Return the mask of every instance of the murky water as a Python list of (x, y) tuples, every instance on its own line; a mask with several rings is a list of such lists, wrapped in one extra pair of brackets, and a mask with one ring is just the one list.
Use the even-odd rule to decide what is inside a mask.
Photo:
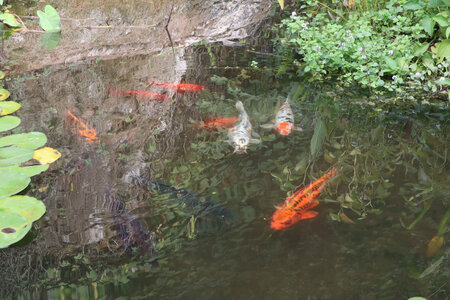
[[(357, 90), (341, 90), (332, 83), (319, 86), (296, 78), (276, 77), (281, 60), (261, 47), (208, 45), (191, 46), (175, 53), (143, 54), (112, 59), (97, 59), (16, 74), (8, 89), (24, 106), (19, 112), (25, 129), (46, 132), (50, 145), (64, 154), (57, 164), (37, 178), (29, 192), (46, 203), (47, 212), (30, 235), (15, 248), (1, 250), (3, 276), (0, 290), (3, 295), (21, 295), (25, 298), (62, 299), (167, 298), (200, 299), (406, 299), (414, 295), (443, 300), (449, 293), (448, 245), (444, 245), (435, 258), (427, 259), (424, 252), (448, 207), (449, 192), (448, 149), (449, 110), (447, 104), (374, 107), (365, 93)], [(283, 231), (275, 231), (268, 227), (274, 210), (292, 191), (320, 177), (336, 164), (341, 170), (319, 197), (318, 217), (302, 221)], [(226, 141), (228, 130), (207, 131), (194, 124), (215, 118), (238, 116), (234, 106), (237, 99), (242, 101), (263, 143), (249, 147), (247, 155), (236, 155)], [(285, 138), (258, 126), (271, 121), (279, 96), (291, 98), (296, 122), (303, 130)], [(160, 81), (180, 81), (203, 85), (209, 89), (198, 93), (179, 93), (163, 87), (146, 85), (149, 79)], [(74, 122), (67, 114), (68, 110), (97, 131), (98, 141), (90, 143), (74, 131)], [(326, 138), (315, 155), (311, 155), (311, 143), (318, 120), (327, 126)], [(153, 91), (168, 96), (170, 100), (156, 101), (141, 95), (116, 95), (110, 89)], [(187, 189), (168, 193), (158, 191), (140, 179), (146, 177)], [(441, 256), (445, 260), (429, 275), (422, 272)], [(414, 223), (429, 202), (431, 207)], [(344, 219), (342, 212), (355, 223)]]

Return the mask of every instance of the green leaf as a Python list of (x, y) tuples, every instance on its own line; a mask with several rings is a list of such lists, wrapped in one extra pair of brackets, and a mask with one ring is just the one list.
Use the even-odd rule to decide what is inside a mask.
[(19, 195), (1, 199), (0, 200), (0, 211), (8, 212), (17, 214), (25, 218), (28, 223), (32, 223), (42, 217), (46, 210), (45, 206), (42, 201), (40, 201), (32, 197)]
[(0, 21), (4, 22), (3, 23), (8, 25), (12, 27), (21, 27), (21, 24), (16, 20), (15, 16), (9, 13), (4, 13), (0, 14)]
[(450, 80), (449, 78), (446, 78), (442, 81), (440, 80), (436, 80), (435, 83), (439, 85), (450, 85)]
[(8, 115), (9, 114), (13, 113), (18, 110), (21, 106), (19, 103), (12, 101), (4, 101), (0, 102), (0, 116)]
[(425, 57), (425, 55), (422, 59), (422, 64), (428, 68), (432, 71), (433, 71), (437, 68), (436, 67), (434, 64), (434, 60), (432, 58), (428, 57)]
[(426, 298), (420, 297), (412, 297), (407, 300), (428, 300)]
[(411, 0), (402, 6), (407, 10), (418, 10), (424, 7), (423, 2), (422, 2), (418, 0)]
[(314, 132), (313, 136), (311, 140), (311, 147), (310, 145), (311, 151), (311, 155), (314, 156), (319, 152), (327, 133), (326, 127), (322, 120), (318, 119), (315, 125)]
[(440, 259), (439, 259), (433, 263), (426, 269), (425, 269), (419, 277), (419, 279), (420, 279), (434, 272), (439, 266), (442, 262), (444, 258), (444, 256), (441, 256)]
[(60, 32), (61, 30), (60, 18), (57, 12), (52, 6), (48, 5), (46, 5), (44, 9), (45, 12), (38, 10), (37, 13), (40, 19), (40, 25), (45, 31), (50, 32)]
[(446, 28), (445, 35), (448, 40), (450, 33), (450, 26)]
[(4, 167), (16, 165), (29, 160), (34, 157), (33, 156), (34, 152), (32, 149), (23, 148), (13, 146), (9, 147), (4, 147), (0, 148), (0, 167)]
[(30, 178), (24, 174), (13, 170), (6, 170), (2, 169), (0, 172), (0, 182), (2, 183), (0, 186), (0, 199), (10, 196), (19, 192), (27, 187), (30, 182)]
[(17, 214), (8, 212), (0, 211), (0, 248), (4, 248), (22, 239), (31, 228), (31, 224), (27, 222), (26, 218)]
[(0, 118), (0, 132), (2, 132), (13, 129), (19, 125), (21, 121), (20, 118), (13, 116), (5, 116)]
[(47, 48), (49, 50), (54, 49), (59, 43), (61, 39), (61, 33), (59, 32), (47, 32), (41, 36), (41, 49)]
[(278, 2), (282, 10), (284, 9), (284, 0), (278, 0)]
[(425, 16), (422, 20), (422, 26), (425, 32), (432, 36), (434, 31), (435, 21), (432, 20), (429, 16)]
[(10, 96), (10, 92), (8, 90), (1, 88), (0, 91), (0, 101), (2, 101), (6, 99)]
[(437, 54), (440, 59), (450, 56), (450, 39), (447, 39), (438, 44), (436, 44), (437, 46)]
[(44, 133), (38, 132), (29, 132), (31, 133), (15, 134), (0, 138), (0, 147), (8, 146), (13, 145), (24, 148), (35, 149), (43, 146), (47, 142), (47, 138)]
[(445, 17), (441, 15), (436, 15), (438, 16), (434, 16), (433, 19), (435, 21), (442, 27), (444, 27), (448, 26), (448, 21), (446, 17), (445, 19)]
[(397, 62), (389, 57), (385, 57), (385, 60), (387, 64), (392, 70), (396, 70), (398, 67), (398, 66)]
[(428, 47), (429, 47), (429, 43), (424, 43), (419, 45), (418, 45), (414, 48), (414, 52), (413, 55), (416, 56), (420, 56), (427, 51)]
[(47, 164), (45, 165), (36, 165), (23, 167), (17, 166), (19, 165), (6, 167), (4, 168), (0, 168), (0, 172), (3, 170), (13, 170), (24, 174), (28, 177), (31, 177), (39, 174), (42, 172), (46, 171), (49, 167), (49, 165)]

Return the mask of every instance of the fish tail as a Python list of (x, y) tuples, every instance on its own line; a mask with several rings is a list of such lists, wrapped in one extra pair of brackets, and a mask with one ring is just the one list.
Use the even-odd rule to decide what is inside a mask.
[(243, 103), (242, 102), (238, 100), (236, 103), (236, 109), (240, 112), (246, 111), (244, 109)]

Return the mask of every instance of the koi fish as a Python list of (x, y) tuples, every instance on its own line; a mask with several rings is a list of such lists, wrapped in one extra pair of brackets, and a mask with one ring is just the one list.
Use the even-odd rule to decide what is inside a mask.
[(272, 229), (281, 230), (290, 226), (301, 220), (306, 219), (313, 218), (318, 215), (318, 212), (308, 210), (318, 205), (320, 203), (315, 199), (317, 199), (329, 180), (337, 174), (336, 165), (327, 173), (312, 183), (305, 187), (298, 190), (285, 200), (285, 203), (278, 207), (274, 214), (270, 225)]
[(110, 88), (108, 92), (108, 95), (119, 96), (136, 96), (137, 100), (154, 100), (158, 101), (171, 100), (168, 96), (153, 92), (149, 91), (141, 90), (123, 90)]
[(302, 129), (298, 127), (294, 127), (294, 117), (288, 98), (281, 106), (276, 115), (273, 123), (264, 124), (259, 127), (275, 129), (279, 134), (287, 136), (294, 130), (302, 131)]
[(241, 101), (236, 101), (236, 108), (240, 113), (237, 124), (228, 130), (228, 142), (234, 149), (234, 153), (241, 154), (245, 153), (250, 143), (260, 143), (260, 139), (259, 135), (253, 132), (251, 123), (247, 114)]
[(231, 127), (238, 121), (238, 117), (229, 117), (227, 118), (221, 118), (215, 119), (201, 123), (196, 123), (195, 125), (200, 128), (203, 128), (209, 130), (216, 130), (219, 128), (227, 128)]
[(149, 85), (154, 85), (161, 86), (168, 89), (176, 91), (179, 93), (191, 92), (192, 93), (198, 93), (203, 90), (207, 89), (207, 87), (200, 85), (193, 84), (187, 83), (172, 83), (153, 81), (155, 80), (151, 79), (146, 83)]
[(93, 143), (93, 142), (98, 140), (97, 134), (95, 130), (96, 129), (90, 128), (82, 121), (71, 112), (69, 110), (67, 113), (72, 119), (76, 121), (79, 128), (82, 128), (80, 129), (71, 130), (79, 134), (80, 136), (85, 137), (88, 142), (89, 143)]

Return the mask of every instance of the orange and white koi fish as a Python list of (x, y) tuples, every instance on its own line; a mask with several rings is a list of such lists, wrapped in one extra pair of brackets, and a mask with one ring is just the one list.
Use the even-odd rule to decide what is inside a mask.
[(79, 134), (79, 136), (86, 138), (86, 139), (89, 143), (93, 143), (93, 142), (98, 140), (97, 134), (95, 130), (96, 129), (90, 128), (82, 121), (71, 112), (69, 110), (67, 113), (77, 124), (78, 129), (71, 130)]
[(229, 129), (228, 134), (228, 140), (227, 140), (234, 149), (234, 153), (241, 154), (245, 153), (250, 143), (260, 143), (261, 139), (253, 130), (250, 122), (249, 117), (245, 110), (242, 102), (237, 100), (236, 104), (236, 108), (240, 113), (237, 123), (233, 127)]
[(277, 230), (281, 230), (290, 226), (303, 219), (313, 218), (319, 214), (315, 211), (308, 211), (320, 203), (315, 199), (317, 199), (329, 180), (337, 174), (336, 165), (327, 173), (312, 183), (305, 187), (298, 190), (285, 200), (285, 203), (278, 207), (273, 216), (271, 222), (271, 228)]
[(168, 96), (153, 92), (149, 91), (141, 90), (123, 90), (110, 88), (108, 92), (109, 95), (116, 96), (136, 96), (137, 100), (154, 100), (158, 101), (171, 100)]
[(150, 80), (146, 83), (149, 85), (154, 85), (161, 86), (168, 89), (173, 90), (179, 93), (191, 92), (192, 93), (197, 93), (203, 90), (207, 89), (207, 87), (200, 85), (193, 84), (187, 83), (177, 83), (159, 82), (152, 79), (148, 79)]
[(229, 128), (233, 126), (238, 120), (238, 118), (236, 117), (229, 117), (225, 118), (220, 118), (207, 121), (206, 121), (202, 123), (195, 123), (196, 127), (203, 128), (207, 130), (216, 130), (219, 128)]
[(282, 104), (275, 117), (274, 123), (270, 123), (261, 125), (262, 128), (271, 128), (276, 130), (279, 134), (284, 135), (288, 135), (294, 130), (302, 131), (302, 129), (298, 127), (294, 127), (294, 117), (288, 98), (283, 104)]

